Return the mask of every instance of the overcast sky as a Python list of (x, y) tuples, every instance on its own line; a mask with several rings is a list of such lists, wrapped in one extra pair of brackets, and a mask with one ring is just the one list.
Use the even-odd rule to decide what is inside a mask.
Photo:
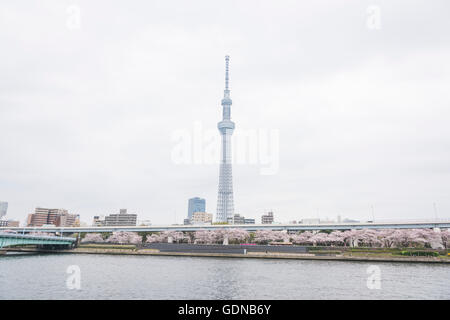
[(62, 208), (81, 215), (82, 220), (91, 223), (93, 215), (107, 215), (124, 208), (155, 224), (181, 222), (187, 214), (187, 198), (197, 196), (206, 198), (207, 211), (215, 214), (219, 168), (217, 163), (180, 163), (174, 159), (174, 148), (180, 147), (180, 140), (173, 139), (181, 132), (192, 133), (201, 125), (202, 139), (218, 133), (224, 84), (224, 55), (231, 55), (231, 75), (232, 118), (236, 125), (235, 139), (240, 132), (268, 134), (270, 138), (259, 140), (256, 150), (269, 146), (271, 159), (279, 164), (271, 174), (262, 174), (263, 162), (237, 164), (233, 167), (235, 212), (259, 220), (262, 213), (272, 209), (278, 222), (307, 218), (336, 219), (336, 215), (363, 220), (372, 219), (372, 205), (376, 219), (401, 219), (434, 218), (434, 202), (439, 217), (449, 217), (450, 203), (450, 6), (449, 0), (417, 1), (260, 1), (80, 1), (24, 1), (2, 0), (0, 8), (0, 200), (9, 202), (8, 218), (22, 220), (38, 206)]

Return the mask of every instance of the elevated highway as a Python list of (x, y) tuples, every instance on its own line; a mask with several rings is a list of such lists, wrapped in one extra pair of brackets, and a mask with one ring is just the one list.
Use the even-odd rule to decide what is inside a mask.
[(0, 227), (0, 233), (3, 230), (11, 230), (23, 234), (34, 232), (59, 233), (61, 234), (65, 233), (69, 234), (76, 233), (96, 233), (122, 231), (133, 232), (144, 232), (179, 231), (188, 231), (209, 230), (237, 228), (249, 231), (266, 230), (285, 230), (289, 231), (320, 230), (341, 230), (364, 229), (419, 229), (442, 228), (450, 228), (450, 219), (446, 220), (439, 220), (408, 221), (386, 222), (368, 222), (346, 223), (303, 224), (253, 224), (231, 225), (168, 225), (134, 226), (114, 226), (92, 227)]

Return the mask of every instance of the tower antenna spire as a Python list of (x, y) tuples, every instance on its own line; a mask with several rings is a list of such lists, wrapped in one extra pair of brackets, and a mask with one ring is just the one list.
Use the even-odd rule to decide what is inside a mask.
[(228, 91), (229, 89), (229, 62), (230, 58), (229, 55), (226, 55), (225, 58), (225, 63), (226, 61), (225, 68), (225, 90)]

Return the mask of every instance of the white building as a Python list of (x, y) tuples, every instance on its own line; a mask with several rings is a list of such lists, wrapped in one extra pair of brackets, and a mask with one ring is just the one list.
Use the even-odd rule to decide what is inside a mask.
[(199, 224), (212, 223), (213, 215), (209, 213), (203, 212), (194, 212), (192, 216), (191, 223), (194, 224)]

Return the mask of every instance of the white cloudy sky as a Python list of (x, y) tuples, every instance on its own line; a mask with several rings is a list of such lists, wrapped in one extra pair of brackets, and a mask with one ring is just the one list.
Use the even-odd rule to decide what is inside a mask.
[[(278, 222), (318, 217), (370, 219), (373, 205), (376, 219), (408, 219), (434, 217), (433, 202), (439, 217), (450, 217), (450, 26), (448, 1), (347, 1), (260, 1), (127, 1), (57, 0), (22, 1), (2, 0), (0, 7), (0, 199), (9, 202), (9, 218), (24, 220), (35, 206), (62, 207), (81, 215), (82, 220), (90, 222), (93, 215), (110, 214), (123, 207), (156, 224), (181, 222), (187, 212), (187, 198), (195, 196), (206, 197), (208, 212), (215, 213), (218, 176), (217, 164), (177, 164), (172, 155), (175, 143), (172, 136), (179, 130), (194, 132), (195, 123), (200, 123), (204, 131), (216, 130), (223, 91), (224, 54), (231, 54), (232, 117), (238, 129), (249, 132), (276, 130), (279, 134), (279, 150), (274, 154), (279, 161), (279, 170), (271, 175), (262, 175), (260, 166), (253, 164), (234, 166), (235, 209), (238, 213), (258, 219), (265, 210), (273, 209)], [(381, 11), (381, 30), (367, 28), (367, 7), (377, 4)], [(69, 28), (73, 23), (73, 5), (81, 11), (80, 29)]]

